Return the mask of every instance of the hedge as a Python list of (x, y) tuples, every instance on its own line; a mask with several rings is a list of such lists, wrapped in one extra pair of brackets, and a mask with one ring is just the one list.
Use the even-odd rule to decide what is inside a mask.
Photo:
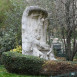
[(66, 74), (70, 72), (77, 72), (77, 62), (69, 61), (60, 61), (56, 60), (58, 61), (47, 61), (43, 64), (41, 72), (41, 74), (51, 76), (52, 74), (52, 76), (56, 75), (57, 77), (57, 75)]
[(23, 55), (19, 53), (15, 52), (4, 52), (2, 55), (2, 62), (7, 70), (12, 73), (25, 74), (38, 75), (40, 74), (40, 71), (45, 60), (44, 59), (33, 56)]

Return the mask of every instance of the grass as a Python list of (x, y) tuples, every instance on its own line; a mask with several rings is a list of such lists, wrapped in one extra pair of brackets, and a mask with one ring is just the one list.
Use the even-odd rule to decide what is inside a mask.
[(13, 74), (8, 72), (7, 71), (4, 67), (5, 66), (0, 65), (0, 77), (46, 77), (44, 76), (34, 76), (22, 75)]

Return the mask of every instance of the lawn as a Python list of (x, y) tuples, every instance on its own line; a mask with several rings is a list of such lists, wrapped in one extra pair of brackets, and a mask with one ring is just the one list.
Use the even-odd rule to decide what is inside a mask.
[(8, 72), (7, 71), (4, 67), (5, 66), (0, 66), (0, 77), (45, 77), (43, 76), (34, 76), (22, 75), (13, 74)]

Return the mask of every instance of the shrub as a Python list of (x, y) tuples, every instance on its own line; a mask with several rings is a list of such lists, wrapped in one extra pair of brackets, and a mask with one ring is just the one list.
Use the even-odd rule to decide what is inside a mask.
[(77, 63), (75, 63), (67, 61), (46, 61), (43, 65), (41, 72), (41, 74), (47, 75), (51, 76), (49, 75), (56, 75), (63, 74), (71, 72), (77, 71)]
[(10, 72), (14, 73), (23, 74), (27, 74), (38, 75), (40, 72), (42, 65), (43, 64), (45, 60), (43, 59), (41, 59), (37, 57), (33, 56), (23, 55), (19, 53), (15, 52), (4, 52), (2, 55), (2, 62), (7, 70)]
[(17, 47), (11, 50), (9, 51), (14, 52), (22, 53), (22, 48), (19, 44), (19, 46), (15, 46)]
[(0, 51), (1, 53), (6, 51), (10, 51), (9, 50), (14, 48), (16, 46), (15, 42), (15, 38), (14, 35), (11, 34), (12, 36), (11, 38), (10, 34), (5, 34), (6, 35), (1, 38), (0, 39)]

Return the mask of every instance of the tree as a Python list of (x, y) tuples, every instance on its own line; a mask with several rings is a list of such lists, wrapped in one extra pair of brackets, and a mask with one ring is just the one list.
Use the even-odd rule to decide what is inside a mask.
[[(76, 10), (77, 12), (76, 3), (77, 1), (75, 0), (61, 0), (59, 1), (63, 4), (61, 5), (65, 7), (64, 8), (63, 13), (64, 11), (63, 15), (62, 13), (62, 10), (59, 8), (61, 11), (60, 15), (61, 13), (63, 16), (61, 18), (59, 15), (59, 23), (61, 26), (62, 31), (61, 29), (62, 36), (62, 39), (64, 39), (65, 48), (66, 58), (67, 60), (71, 60), (72, 61), (77, 51), (77, 44), (76, 40), (77, 36), (76, 37), (77, 29), (77, 17), (76, 19), (77, 15), (77, 14)], [(61, 19), (62, 19), (62, 20), (61, 21)], [(65, 39), (66, 39), (66, 40), (65, 41)]]
[[(75, 55), (77, 51), (76, 35), (76, 25), (77, 27), (76, 20), (76, 1), (74, 0), (69, 1), (71, 0), (67, 0), (66, 4), (65, 5), (66, 13), (65, 11), (66, 15), (66, 22), (67, 28), (66, 33), (67, 31), (66, 38), (66, 47), (65, 45), (66, 51), (66, 56), (67, 60), (71, 60), (72, 62), (74, 55), (75, 57)], [(72, 39), (73, 41), (71, 45), (71, 43)], [(71, 10), (72, 10), (72, 11), (71, 12)]]
[(0, 13), (0, 22), (1, 20), (0, 25), (0, 32), (1, 30), (0, 37), (0, 52), (9, 51), (11, 49), (16, 47), (16, 45), (21, 45), (21, 20), (23, 12), (27, 4), (25, 3), (27, 3), (26, 0), (20, 0), (22, 1), (18, 0), (8, 0), (4, 1), (6, 0), (1, 0), (0, 4), (1, 8), (0, 6), (0, 11), (2, 11), (2, 13)]

